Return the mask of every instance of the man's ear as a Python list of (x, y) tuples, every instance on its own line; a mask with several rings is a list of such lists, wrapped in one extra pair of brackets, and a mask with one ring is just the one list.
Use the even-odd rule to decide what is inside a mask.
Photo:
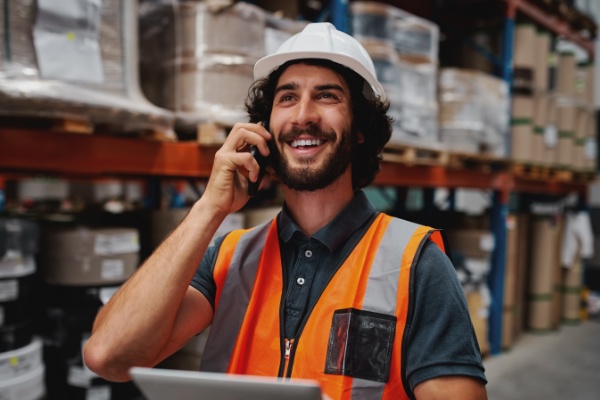
[(365, 142), (365, 138), (362, 132), (358, 131), (360, 132), (357, 132), (357, 143), (360, 144), (364, 143)]

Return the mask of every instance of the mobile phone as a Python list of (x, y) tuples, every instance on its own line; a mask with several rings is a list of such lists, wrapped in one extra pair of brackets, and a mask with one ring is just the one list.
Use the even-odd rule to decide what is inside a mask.
[[(249, 180), (248, 181), (248, 195), (252, 197), (256, 196), (261, 182), (264, 176), (265, 170), (269, 163), (269, 158), (261, 154), (257, 146), (253, 145), (250, 148), (250, 153), (256, 160), (260, 168), (258, 177), (255, 183)], [(267, 121), (264, 121), (262, 126), (268, 131), (269, 129)], [(270, 148), (270, 140), (268, 143)]]

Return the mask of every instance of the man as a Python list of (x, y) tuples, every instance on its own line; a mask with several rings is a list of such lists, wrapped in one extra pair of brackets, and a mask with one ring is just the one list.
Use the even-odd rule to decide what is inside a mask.
[[(376, 78), (373, 63), (357, 41), (326, 23), (315, 23), (282, 45), (278, 52), (256, 62), (254, 83), (247, 104), (251, 123), (236, 124), (216, 156), (206, 191), (182, 222), (100, 312), (83, 353), (87, 366), (109, 380), (126, 381), (131, 366), (153, 366), (184, 345), (189, 339), (212, 324), (202, 363), (202, 370), (320, 380), (324, 393), (331, 398), (371, 399), (392, 398), (443, 399), (486, 399), (485, 380), (481, 359), (462, 290), (437, 231), (378, 213), (360, 190), (372, 182), (379, 168), (380, 154), (392, 131), (384, 93)], [(232, 232), (208, 248), (213, 235), (225, 216), (242, 208), (248, 199), (247, 182), (258, 179), (258, 164), (245, 148), (253, 144), (267, 157), (285, 192), (285, 207), (275, 220), (251, 230)]]

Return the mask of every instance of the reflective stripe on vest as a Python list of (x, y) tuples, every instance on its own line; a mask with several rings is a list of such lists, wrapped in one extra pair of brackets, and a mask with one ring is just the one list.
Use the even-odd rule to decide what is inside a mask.
[[(380, 214), (329, 283), (298, 336), (290, 365), (292, 378), (318, 379), (325, 393), (335, 399), (376, 399), (407, 398), (401, 378), (402, 346), (408, 312), (410, 273), (414, 258), (429, 235), (443, 249), (440, 235), (429, 228)], [(232, 233), (223, 242), (215, 266), (214, 275), (217, 286), (215, 314), (202, 362), (202, 370), (256, 375), (277, 376), (283, 359), (283, 338), (280, 333), (280, 306), (283, 289), (281, 262), (276, 225), (275, 221), (252, 230)], [(349, 308), (397, 317), (393, 344), (388, 383), (324, 373), (333, 314), (337, 310)]]
[[(252, 288), (255, 278), (260, 256), (263, 250), (263, 244), (271, 224), (267, 223), (252, 229), (249, 234), (243, 235), (246, 231), (234, 231), (227, 236), (222, 244), (217, 260), (214, 273), (217, 290), (215, 301), (215, 310), (208, 341), (212, 344), (205, 348), (202, 359), (202, 369), (206, 371), (221, 372), (227, 371), (227, 367), (249, 302)], [(228, 264), (235, 268), (225, 268)], [(218, 312), (222, 309), (228, 312)], [(244, 266), (239, 268), (234, 266)], [(217, 335), (217, 339), (212, 337)]]
[[(395, 315), (398, 293), (398, 284), (400, 276), (399, 262), (404, 254), (404, 250), (418, 225), (394, 218), (390, 223), (379, 246), (373, 265), (370, 271), (363, 303), (362, 309), (389, 315)], [(354, 379), (352, 389), (352, 399), (360, 400), (365, 399), (382, 398), (385, 383), (375, 382), (362, 379)], [(393, 366), (391, 373), (395, 373)], [(402, 332), (396, 332), (397, 336)], [(392, 361), (392, 365), (397, 364)]]

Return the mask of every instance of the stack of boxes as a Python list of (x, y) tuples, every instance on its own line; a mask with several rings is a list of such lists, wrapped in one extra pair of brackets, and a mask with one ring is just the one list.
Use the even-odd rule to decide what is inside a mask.
[(528, 307), (527, 326), (531, 331), (542, 332), (556, 329), (560, 321), (556, 314), (557, 306), (560, 302), (560, 292), (556, 292), (560, 285), (560, 259), (559, 254), (561, 234), (561, 220), (556, 216), (535, 216), (532, 221), (530, 241), (531, 245), (527, 295), (528, 299)]
[(447, 232), (449, 246), (453, 253), (453, 258), (457, 272), (466, 296), (470, 314), (481, 352), (485, 354), (489, 351), (488, 328), (488, 320), (491, 297), (487, 281), (488, 275), (491, 269), (491, 254), (495, 247), (495, 240), (493, 235), (489, 230), (478, 228), (466, 229), (452, 229)]
[(34, 257), (38, 246), (38, 224), (14, 218), (2, 218), (0, 222), (0, 398), (10, 400), (41, 400), (47, 391), (44, 382), (45, 367), (42, 357), (42, 340), (33, 334), (36, 316), (37, 286), (37, 265)]
[(513, 160), (524, 163), (532, 160), (534, 129), (534, 99), (533, 95), (536, 82), (534, 76), (538, 76), (535, 70), (537, 53), (535, 49), (536, 43), (536, 27), (531, 24), (520, 24), (515, 29), (513, 64), (512, 105), (511, 119), (510, 154)]
[[(176, 112), (179, 124), (194, 124), (200, 121), (215, 121), (230, 125), (245, 118), (243, 103), (252, 80), (252, 68), (255, 61), (264, 54), (264, 40), (265, 18), (261, 8), (245, 3), (238, 3), (231, 7), (220, 9), (203, 2), (179, 2), (175, 4), (167, 2), (147, 2), (140, 7), (140, 34), (142, 46), (141, 63), (144, 90), (155, 104)], [(160, 80), (151, 79), (156, 75)]]
[(506, 242), (505, 273), (504, 278), (503, 307), (502, 330), (502, 341), (501, 345), (503, 349), (511, 348), (515, 340), (519, 335), (523, 329), (521, 322), (523, 313), (524, 294), (525, 292), (523, 285), (527, 251), (524, 248), (527, 242), (526, 229), (528, 222), (524, 215), (514, 214), (507, 215), (506, 224), (507, 233)]
[[(595, 135), (596, 125), (594, 111), (594, 80), (593, 65), (589, 64), (578, 66), (575, 54), (571, 52), (552, 53), (552, 36), (546, 31), (538, 30), (531, 24), (518, 25), (515, 31), (513, 97), (511, 127), (511, 158), (521, 164), (584, 171), (593, 170), (595, 165)], [(556, 65), (551, 68), (550, 61), (556, 59)]]
[[(147, 2), (140, 6), (141, 43), (143, 43), (141, 58), (142, 83), (144, 91), (153, 103), (175, 112), (177, 128), (182, 132), (194, 131), (203, 124), (215, 123), (225, 127), (248, 120), (244, 105), (248, 92), (253, 80), (253, 66), (258, 59), (275, 51), (284, 40), (303, 29), (305, 24), (273, 16), (257, 6), (244, 2), (219, 6), (206, 2), (183, 1), (175, 3)], [(199, 138), (202, 143), (218, 143), (224, 141), (224, 136), (205, 135)]]
[(129, 228), (106, 228), (70, 227), (47, 227), (43, 229), (40, 248), (40, 263), (44, 284), (40, 293), (44, 300), (40, 328), (44, 341), (44, 360), (53, 367), (46, 372), (46, 385), (49, 398), (82, 399), (98, 398), (116, 400), (132, 400), (140, 393), (133, 383), (114, 383), (102, 379), (84, 365), (82, 357), (82, 347), (91, 334), (93, 322), (99, 310), (122, 284), (134, 273), (139, 264), (140, 243), (137, 230)]
[(557, 166), (574, 170), (591, 171), (595, 169), (596, 152), (595, 148), (596, 134), (596, 125), (595, 102), (594, 96), (595, 86), (594, 66), (590, 63), (578, 64), (575, 55), (570, 52), (561, 52), (558, 56), (556, 84), (553, 92), (557, 111), (558, 149), (555, 161)]
[(390, 114), (394, 119), (393, 132), (389, 144), (405, 144), (433, 148), (440, 147), (437, 126), (437, 118), (438, 108), (436, 94), (438, 63), (438, 49), (439, 27), (430, 21), (418, 17), (390, 5), (373, 2), (350, 2), (351, 34), (364, 45), (374, 62), (378, 77), (384, 87), (391, 104)]

